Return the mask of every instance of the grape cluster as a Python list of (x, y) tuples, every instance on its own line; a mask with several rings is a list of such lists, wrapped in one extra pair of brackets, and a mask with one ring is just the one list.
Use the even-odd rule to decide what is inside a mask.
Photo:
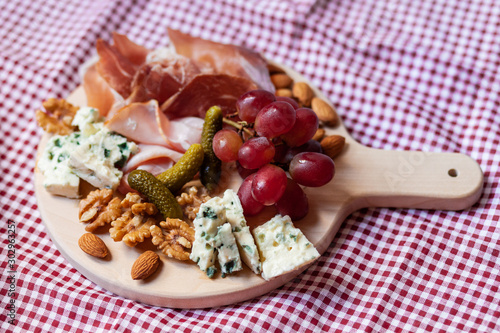
[(308, 212), (308, 200), (300, 185), (311, 187), (318, 187), (326, 184), (334, 177), (335, 167), (331, 158), (323, 154), (320, 143), (312, 139), (318, 128), (319, 120), (313, 109), (300, 107), (295, 100), (285, 97), (277, 97), (265, 90), (252, 90), (242, 95), (237, 101), (236, 106), (240, 123), (253, 130), (252, 135), (246, 137), (230, 128), (225, 128), (216, 133), (213, 142), (214, 153), (223, 162), (237, 162), (238, 172), (244, 180), (238, 191), (245, 215), (250, 216), (258, 214), (265, 206), (275, 205), (280, 214), (290, 216), (294, 221), (303, 218)]

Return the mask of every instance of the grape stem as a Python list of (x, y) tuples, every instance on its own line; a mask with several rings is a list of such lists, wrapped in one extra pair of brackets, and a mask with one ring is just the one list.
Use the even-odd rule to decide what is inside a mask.
[(245, 122), (241, 122), (241, 123), (230, 120), (224, 117), (223, 120), (224, 123), (234, 127), (236, 128), (240, 131), (244, 131), (246, 133), (251, 137), (255, 136), (254, 135), (247, 127), (249, 125)]

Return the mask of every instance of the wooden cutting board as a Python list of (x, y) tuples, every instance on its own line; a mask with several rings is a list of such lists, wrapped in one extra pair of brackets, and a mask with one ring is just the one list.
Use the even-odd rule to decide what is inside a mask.
[[(393, 207), (446, 210), (460, 210), (468, 208), (480, 198), (483, 182), (482, 171), (475, 161), (463, 154), (408, 151), (391, 151), (368, 148), (353, 140), (342, 124), (336, 128), (327, 130), (327, 134), (339, 134), (346, 137), (346, 146), (342, 154), (335, 159), (336, 174), (333, 180), (324, 187), (304, 189), (310, 201), (310, 212), (304, 219), (294, 223), (316, 247), (320, 254), (324, 253), (331, 243), (346, 217), (351, 213), (363, 207)], [(158, 271), (144, 282), (131, 280), (130, 273), (133, 262), (143, 251), (152, 247), (151, 242), (131, 248), (120, 242), (114, 242), (106, 232), (99, 234), (109, 248), (111, 255), (106, 261), (86, 255), (77, 245), (78, 238), (85, 232), (84, 227), (78, 220), (78, 201), (49, 195), (42, 186), (43, 176), (36, 170), (35, 175), (35, 191), (43, 221), (53, 242), (62, 254), (79, 272), (98, 285), (118, 295), (152, 305), (176, 308), (200, 308), (220, 306), (245, 301), (272, 291), (294, 278), (308, 267), (303, 267), (267, 282), (247, 269), (225, 278), (208, 279), (194, 263), (180, 262), (161, 255), (162, 263)], [(248, 223), (252, 228), (270, 219), (276, 213), (272, 208), (268, 208), (257, 217), (249, 219)], [(86, 99), (83, 90), (80, 86), (67, 99), (76, 105), (85, 105)], [(242, 179), (234, 173), (225, 179), (230, 187), (237, 191)], [(295, 81), (308, 81), (295, 71), (285, 68)], [(44, 135), (38, 149), (40, 155), (49, 136)], [(317, 96), (327, 100), (321, 92), (313, 88)]]

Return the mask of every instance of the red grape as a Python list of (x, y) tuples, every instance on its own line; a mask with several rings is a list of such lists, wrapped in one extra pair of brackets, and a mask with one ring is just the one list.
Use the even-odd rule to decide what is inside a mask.
[(297, 147), (293, 147), (289, 149), (292, 155), (292, 157), (302, 152), (315, 152), (322, 153), (322, 148), (320, 142), (319, 142), (315, 140), (309, 140), (304, 144)]
[(241, 137), (234, 131), (230, 129), (222, 129), (216, 133), (213, 139), (213, 150), (215, 154), (221, 161), (226, 162), (230, 162), (238, 160), (238, 153), (239, 149), (243, 143)]
[(296, 147), (288, 147), (286, 144), (282, 144), (275, 147), (276, 151), (274, 161), (280, 164), (285, 165), (290, 163), (293, 157), (299, 153), (304, 152), (316, 152), (321, 153), (322, 151), (321, 145), (318, 141), (314, 140), (309, 140), (304, 144), (300, 146)]
[(269, 164), (256, 171), (252, 184), (252, 194), (254, 199), (267, 206), (275, 204), (282, 196), (286, 188), (287, 178), (285, 171), (279, 167)]
[(289, 154), (290, 148), (284, 143), (275, 146), (275, 151), (274, 162), (278, 163), (279, 164), (288, 164), (291, 160), (292, 156)]
[(249, 169), (257, 169), (264, 165), (269, 163), (273, 158), (275, 154), (275, 148), (271, 141), (264, 137), (256, 137), (250, 139), (243, 144), (240, 148), (238, 154), (238, 160), (242, 167)]
[(257, 115), (262, 108), (267, 105), (275, 101), (276, 97), (270, 92), (265, 90), (253, 90), (247, 92), (239, 97), (236, 103), (236, 108), (237, 108), (240, 119), (249, 123), (253, 123)]
[(306, 216), (308, 212), (309, 208), (308, 199), (306, 195), (300, 186), (292, 179), (288, 178), (285, 192), (276, 204), (276, 208), (281, 215), (288, 215), (294, 221), (299, 220)]
[(287, 132), (293, 128), (296, 118), (296, 113), (294, 108), (289, 103), (277, 101), (267, 105), (257, 114), (254, 127), (256, 131), (259, 135), (271, 139), (279, 136)]
[(235, 164), (237, 165), (237, 169), (238, 173), (241, 177), (243, 179), (247, 178), (250, 175), (258, 171), (258, 169), (247, 169), (241, 166), (242, 165), (238, 162)]
[(277, 96), (276, 99), (276, 101), (280, 101), (287, 102), (292, 105), (293, 108), (294, 106), (294, 109), (298, 109), (299, 108), (299, 104), (293, 98), (284, 96)]
[(294, 156), (294, 157), (290, 163), (289, 171), (293, 179), (298, 183), (305, 186), (314, 187), (322, 186), (328, 183), (333, 177), (335, 172), (335, 168), (333, 160), (326, 155), (314, 152), (303, 152)]
[(263, 210), (264, 205), (255, 200), (252, 195), (252, 183), (254, 178), (256, 174), (254, 173), (246, 178), (241, 184), (237, 194), (239, 198), (243, 208), (244, 214), (248, 216), (252, 216), (257, 214)]
[(292, 129), (286, 133), (282, 135), (282, 139), (291, 147), (296, 147), (304, 144), (313, 137), (316, 132), (318, 128), (319, 122), (318, 118), (316, 114), (312, 109), (308, 108), (300, 108), (296, 110), (296, 121)]

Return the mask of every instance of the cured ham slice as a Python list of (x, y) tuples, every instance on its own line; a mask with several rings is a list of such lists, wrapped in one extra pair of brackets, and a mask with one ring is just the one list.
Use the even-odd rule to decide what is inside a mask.
[(256, 83), (259, 88), (274, 92), (275, 88), (270, 79), (266, 60), (258, 53), (244, 47), (218, 43), (191, 36), (172, 29), (168, 29), (168, 33), (170, 40), (174, 46), (177, 53), (193, 60), (198, 66), (203, 71), (225, 74), (246, 78)]
[(185, 152), (192, 144), (201, 142), (201, 135), (204, 123), (204, 119), (197, 117), (183, 117), (183, 118), (171, 120), (170, 123), (169, 140), (169, 144), (179, 151)]
[(151, 51), (130, 41), (125, 35), (113, 33), (113, 45), (101, 39), (96, 44), (98, 59), (92, 66), (88, 66), (82, 78), (89, 104), (99, 109), (101, 114), (109, 119), (113, 118), (122, 107), (139, 102), (146, 102), (155, 99), (170, 119), (188, 116), (203, 117), (207, 109), (214, 105), (219, 105), (226, 114), (234, 110), (234, 103), (241, 94), (251, 89), (262, 88), (273, 91), (274, 87), (270, 80), (265, 60), (257, 53), (239, 46), (221, 44), (189, 36), (174, 30), (169, 30), (171, 40), (178, 54), (165, 48)]
[(196, 75), (200, 73), (198, 67), (188, 58), (160, 49), (158, 52), (154, 51), (136, 73), (133, 80), (131, 89), (132, 89), (131, 95), (127, 99), (127, 103), (144, 102), (155, 98), (160, 104), (176, 93), (192, 79)]
[(145, 61), (148, 50), (130, 41), (126, 36), (114, 33), (113, 36), (115, 45), (111, 45), (107, 42), (101, 39), (97, 41), (96, 46), (97, 52), (99, 56), (99, 60), (96, 65), (96, 69), (105, 81), (116, 91), (125, 98), (129, 96), (131, 92), (131, 85), (135, 74), (139, 66)]
[(143, 169), (155, 175), (159, 174), (171, 167), (183, 156), (183, 154), (174, 150), (161, 146), (156, 145), (138, 144), (139, 152), (130, 158), (122, 169), (124, 175), (121, 180), (118, 190), (124, 194), (132, 190), (129, 186), (127, 180), (128, 174), (135, 169)]
[(166, 115), (159, 109), (156, 99), (148, 102), (144, 103), (133, 103), (126, 106), (117, 111), (112, 118), (106, 121), (105, 125), (111, 130), (125, 136), (131, 140), (140, 143), (163, 146), (176, 150), (180, 152), (185, 152), (192, 143), (200, 143), (203, 120), (199, 118), (190, 118), (177, 121), (170, 121)]
[(147, 56), (150, 51), (144, 47), (134, 43), (131, 41), (124, 35), (113, 32), (112, 34), (115, 48), (117, 49), (119, 53), (129, 60), (133, 65), (138, 66), (142, 65), (146, 60)]
[(126, 98), (130, 93), (130, 88), (136, 69), (134, 65), (114, 47), (113, 47), (107, 42), (101, 39), (99, 39), (96, 44), (97, 51), (100, 58), (96, 66), (99, 73), (108, 84), (122, 96)]
[(179, 92), (168, 99), (161, 107), (162, 111), (171, 119), (191, 116), (204, 118), (206, 111), (212, 106), (216, 105), (220, 106), (224, 114), (235, 112), (235, 104), (238, 98), (244, 93), (250, 90), (257, 89), (257, 85), (245, 78), (222, 74), (201, 74), (196, 76), (183, 88)]
[[(156, 175), (164, 171), (170, 167), (182, 157), (183, 153), (173, 150), (163, 146), (143, 144), (138, 144), (139, 152), (132, 156), (127, 162), (124, 166), (122, 170), (124, 173), (129, 172), (138, 168), (145, 165), (150, 165), (152, 164), (159, 169), (158, 170), (154, 170), (149, 167), (149, 171)], [(161, 166), (160, 160), (166, 166)]]
[(167, 99), (174, 94), (179, 91), (182, 86), (175, 78), (168, 74), (163, 73), (161, 65), (157, 64), (146, 64), (140, 68), (136, 74), (132, 83), (132, 91), (130, 95), (127, 99), (128, 103), (143, 102), (153, 99), (156, 99), (159, 103), (163, 103)]
[(109, 86), (107, 82), (100, 76), (96, 68), (95, 64), (89, 66), (83, 75), (82, 80), (84, 90), (87, 97), (87, 105), (98, 109), (101, 116), (105, 118), (114, 103), (117, 93), (112, 90)]
[(83, 64), (79, 69), (79, 74), (82, 80), (82, 85), (84, 89), (87, 101), (86, 105), (98, 109), (101, 117), (108, 118), (117, 110), (125, 105), (125, 101), (122, 96), (118, 94), (115, 90), (111, 88), (98, 72), (96, 68), (96, 64), (98, 61), (98, 57), (96, 56)]
[(134, 103), (126, 106), (117, 111), (112, 118), (106, 121), (105, 125), (111, 130), (123, 135), (136, 142), (157, 145), (166, 145), (168, 141), (167, 134), (169, 127), (169, 121), (167, 117), (159, 111), (157, 102), (154, 99), (146, 103)]

